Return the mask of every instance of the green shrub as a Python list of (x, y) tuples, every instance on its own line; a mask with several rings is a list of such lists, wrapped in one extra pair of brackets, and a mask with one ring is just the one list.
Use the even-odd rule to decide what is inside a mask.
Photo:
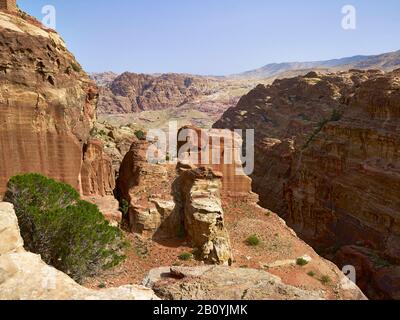
[(123, 198), (120, 202), (119, 211), (124, 215), (122, 216), (126, 217), (129, 211), (130, 205), (128, 201), (124, 199)]
[(138, 131), (135, 131), (135, 136), (138, 137), (136, 138), (140, 140), (144, 140), (146, 139), (146, 135), (144, 131), (140, 130), (136, 130)]
[(320, 121), (315, 129), (308, 138), (303, 148), (304, 149), (308, 148), (311, 143), (316, 137), (324, 128), (329, 122), (336, 122), (341, 120), (343, 116), (343, 113), (336, 109), (334, 109), (329, 119), (323, 119)]
[(311, 277), (315, 277), (316, 275), (316, 273), (312, 271), (308, 272), (307, 275)]
[(246, 242), (248, 246), (258, 246), (261, 242), (261, 241), (258, 237), (257, 235), (251, 235), (251, 236), (247, 238)]
[(83, 70), (82, 69), (77, 63), (73, 62), (71, 62), (71, 66), (72, 68), (75, 72), (79, 73)]
[(325, 285), (329, 284), (332, 281), (330, 277), (326, 275), (325, 275), (321, 277), (321, 283)]
[(296, 264), (299, 266), (304, 266), (308, 264), (309, 262), (303, 258), (299, 258), (296, 260)]
[(80, 200), (78, 193), (70, 186), (36, 174), (25, 174), (10, 179), (4, 201), (13, 203), (18, 218), (22, 236), (27, 250), (40, 255), (45, 262), (66, 273), (80, 283), (85, 277), (97, 275), (101, 270), (113, 267), (118, 264), (124, 259), (123, 250), (126, 246), (122, 232), (117, 228), (110, 226), (96, 206), (87, 202)]
[(189, 261), (193, 259), (193, 255), (191, 253), (185, 252), (181, 254), (180, 254), (178, 258), (182, 261)]

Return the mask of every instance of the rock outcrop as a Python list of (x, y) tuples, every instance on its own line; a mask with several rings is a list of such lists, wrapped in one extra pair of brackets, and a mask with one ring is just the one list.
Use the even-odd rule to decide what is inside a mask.
[(233, 260), (231, 246), (229, 236), (225, 227), (224, 216), (221, 199), (222, 179), (222, 174), (213, 172), (210, 168), (201, 167), (199, 168), (181, 169), (179, 180), (181, 204), (184, 218), (184, 227), (191, 242), (201, 260), (214, 264), (222, 264), (231, 265)]
[(224, 216), (221, 201), (222, 177), (221, 173), (215, 173), (209, 168), (199, 168), (180, 164), (178, 172), (176, 166), (172, 164), (155, 164), (148, 161), (147, 155), (150, 145), (148, 141), (136, 141), (132, 146), (130, 151), (123, 160), (118, 180), (118, 196), (129, 204), (125, 220), (132, 232), (140, 234), (148, 238), (158, 239), (163, 238), (175, 238), (180, 234), (187, 235), (194, 248), (198, 249), (198, 257), (206, 262), (220, 264), (231, 264), (232, 258), (229, 237), (224, 226)]
[(106, 122), (101, 122), (97, 121), (92, 131), (92, 136), (96, 139), (101, 140), (104, 146), (103, 151), (111, 160), (115, 176), (118, 177), (120, 168), (122, 161), (127, 153), (129, 152), (133, 142), (138, 140), (135, 133), (138, 129), (133, 125), (127, 126), (124, 125), (120, 126), (113, 126)]
[[(36, 172), (67, 183), (83, 193), (93, 193), (93, 188), (87, 183), (82, 187), (81, 178), (83, 147), (88, 141), (91, 129), (95, 120), (95, 113), (98, 94), (96, 85), (90, 80), (72, 54), (67, 49), (62, 39), (54, 31), (42, 28), (39, 22), (24, 14), (8, 14), (0, 11), (0, 163), (0, 197), (4, 193), (8, 179), (13, 175), (26, 172)], [(85, 174), (94, 170), (86, 167)], [(98, 186), (109, 183), (98, 181)]]
[[(262, 205), (278, 213), (306, 240), (327, 257), (333, 258), (331, 250), (348, 245), (358, 245), (376, 251), (381, 258), (387, 260), (393, 265), (399, 264), (400, 207), (397, 194), (399, 179), (398, 169), (399, 113), (400, 72), (362, 71), (354, 71), (324, 75), (313, 72), (303, 77), (276, 81), (271, 87), (260, 86), (242, 98), (236, 107), (229, 110), (215, 126), (219, 128), (254, 128), (256, 132), (256, 165), (252, 176), (254, 189), (259, 194)], [(355, 260), (348, 258), (348, 265)], [(392, 291), (392, 297), (399, 295)]]
[(239, 198), (250, 199), (254, 202), (258, 200), (257, 195), (252, 192), (252, 181), (245, 173), (242, 166), (241, 154), (243, 141), (241, 137), (236, 133), (230, 130), (222, 130), (214, 129), (206, 130), (191, 126), (185, 126), (178, 131), (178, 156), (181, 163), (192, 165), (199, 167), (206, 167), (222, 174), (222, 196), (239, 199)]
[(139, 286), (127, 286), (96, 291), (87, 289), (79, 285), (65, 274), (45, 264), (39, 256), (25, 251), (23, 247), (23, 241), (20, 235), (17, 218), (14, 212), (12, 205), (7, 203), (0, 203), (0, 300), (158, 300), (152, 290)]
[(87, 144), (84, 145), (83, 155), (84, 157), (81, 172), (81, 179), (83, 195), (86, 196), (96, 195), (101, 196), (108, 196), (112, 195), (115, 188), (115, 176), (111, 160), (103, 151), (104, 147), (102, 141), (94, 139), (90, 139)]
[[(323, 290), (307, 290), (284, 284), (280, 278), (262, 270), (239, 268), (234, 268), (219, 266), (203, 266), (205, 267), (188, 268), (176, 267), (155, 269), (150, 271), (143, 284), (153, 289), (160, 298), (167, 300), (324, 300), (329, 299)], [(341, 299), (365, 300), (365, 298), (359, 289), (346, 278), (343, 278), (343, 282), (339, 286), (339, 290), (346, 293)]]
[(173, 193), (173, 185), (176, 178), (175, 165), (170, 166), (163, 164), (152, 163), (148, 161), (147, 154), (150, 143), (142, 140), (137, 140), (132, 144), (131, 148), (122, 161), (119, 177), (117, 183), (118, 197), (129, 203), (129, 208), (125, 217), (125, 221), (132, 232), (142, 234), (148, 237), (164, 238), (173, 237), (178, 234), (181, 223), (179, 211), (175, 209), (175, 205)]

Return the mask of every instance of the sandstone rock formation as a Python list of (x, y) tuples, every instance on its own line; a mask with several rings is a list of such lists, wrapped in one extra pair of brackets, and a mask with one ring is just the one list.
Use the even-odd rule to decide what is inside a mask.
[(99, 105), (100, 112), (105, 111), (108, 113), (115, 111), (119, 113), (140, 112), (138, 111), (164, 109), (174, 107), (178, 107), (183, 104), (192, 101), (203, 94), (211, 94), (207, 79), (199, 77), (189, 76), (178, 74), (166, 74), (158, 76), (131, 73), (127, 72), (118, 76), (110, 83), (108, 87), (103, 88)]
[(170, 166), (163, 164), (152, 163), (148, 161), (147, 154), (150, 143), (146, 141), (138, 140), (132, 144), (131, 148), (122, 161), (119, 177), (117, 181), (118, 195), (120, 199), (123, 199), (129, 203), (129, 210), (125, 219), (131, 231), (145, 235), (149, 237), (173, 237), (178, 234), (181, 223), (181, 219), (179, 215), (179, 211), (175, 209), (173, 193), (173, 184), (176, 177), (175, 166)]
[(222, 174), (213, 172), (210, 168), (200, 167), (201, 168), (182, 169), (179, 179), (181, 205), (183, 212), (185, 229), (194, 248), (198, 249), (198, 254), (201, 260), (214, 264), (224, 264), (231, 265), (233, 260), (229, 236), (225, 226), (221, 198)]
[(39, 256), (25, 251), (23, 247), (23, 241), (20, 235), (17, 219), (11, 204), (5, 203), (0, 203), (0, 300), (158, 300), (153, 291), (140, 286), (126, 286), (118, 288), (113, 288), (99, 291), (91, 290), (81, 287), (65, 274), (45, 264)]
[(86, 196), (95, 195), (103, 196), (112, 195), (115, 187), (115, 176), (110, 157), (104, 154), (102, 141), (94, 139), (90, 139), (84, 146), (84, 155), (81, 173), (81, 178), (83, 194)]
[(118, 126), (114, 126), (106, 122), (101, 122), (97, 121), (92, 131), (92, 136), (96, 139), (98, 139), (102, 141), (104, 147), (103, 150), (106, 155), (111, 159), (111, 161), (115, 176), (118, 177), (120, 168), (122, 161), (125, 156), (129, 151), (133, 142), (138, 140), (135, 134), (137, 130), (134, 125), (126, 126), (127, 125)]
[[(254, 189), (259, 194), (262, 206), (277, 212), (305, 239), (321, 252), (332, 258), (328, 249), (357, 244), (377, 251), (381, 257), (396, 266), (400, 262), (398, 253), (400, 208), (397, 200), (398, 170), (398, 112), (400, 80), (399, 71), (384, 74), (380, 71), (353, 71), (324, 75), (313, 72), (301, 77), (276, 81), (271, 87), (259, 86), (242, 99), (235, 108), (229, 109), (215, 127), (222, 128), (256, 128), (256, 167), (252, 176)], [(354, 260), (348, 259), (348, 265)]]
[[(55, 31), (43, 29), (38, 22), (24, 14), (9, 14), (0, 12), (0, 155), (0, 196), (4, 193), (7, 181), (13, 175), (25, 172), (37, 172), (67, 183), (83, 193), (91, 193), (95, 191), (88, 182), (82, 187), (81, 172), (84, 144), (88, 142), (90, 131), (95, 120), (95, 111), (98, 93), (95, 84), (91, 82), (71, 53), (67, 50), (64, 42)], [(108, 184), (108, 181), (100, 182), (97, 177), (97, 185)], [(84, 175), (93, 170), (86, 166)], [(91, 159), (91, 163), (97, 163)]]
[(221, 182), (222, 174), (214, 173), (211, 169), (179, 166), (180, 170), (177, 175), (175, 164), (155, 164), (148, 161), (147, 155), (150, 145), (148, 141), (136, 141), (132, 146), (130, 151), (123, 160), (118, 181), (118, 196), (129, 203), (129, 208), (125, 219), (131, 231), (153, 239), (168, 238), (175, 238), (181, 233), (186, 233), (194, 248), (198, 249), (198, 257), (202, 260), (212, 263), (223, 264), (230, 264), (232, 260), (229, 237), (224, 227), (223, 212), (221, 205)]
[[(284, 284), (280, 278), (269, 273), (261, 270), (238, 268), (232, 268), (220, 266), (204, 266), (206, 267), (187, 268), (177, 267), (153, 269), (148, 275), (143, 284), (153, 289), (160, 298), (167, 300), (322, 300), (329, 299), (323, 290), (305, 290)], [(349, 299), (362, 300), (366, 298), (354, 284), (349, 284), (346, 277), (341, 287), (340, 291), (349, 291), (347, 296), (342, 299)], [(342, 289), (347, 285), (349, 289)]]
[(243, 141), (241, 137), (237, 134), (230, 130), (219, 130), (215, 129), (207, 130), (202, 129), (192, 126), (185, 126), (178, 131), (178, 156), (181, 163), (202, 167), (207, 167), (222, 174), (222, 196), (226, 196), (233, 199), (246, 198), (251, 198), (252, 202), (257, 202), (258, 198), (252, 191), (251, 180), (245, 173), (242, 166), (241, 154)]

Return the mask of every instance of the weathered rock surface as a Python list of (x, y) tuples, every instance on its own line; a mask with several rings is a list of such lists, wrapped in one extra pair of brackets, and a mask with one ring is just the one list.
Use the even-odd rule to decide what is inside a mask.
[(399, 112), (400, 72), (385, 73), (378, 71), (353, 71), (321, 76), (315, 72), (302, 77), (277, 81), (270, 87), (260, 86), (241, 99), (237, 107), (230, 109), (215, 126), (231, 128), (256, 128), (256, 167), (252, 176), (254, 189), (259, 194), (262, 206), (279, 213), (299, 234), (316, 248), (326, 254), (327, 248), (358, 244), (377, 251), (381, 257), (394, 265), (399, 265), (399, 234), (400, 208), (398, 199), (399, 177), (398, 170)]
[(182, 169), (179, 179), (181, 206), (183, 207), (184, 223), (184, 227), (193, 246), (198, 250), (198, 254), (200, 259), (213, 264), (222, 264), (231, 265), (233, 260), (231, 246), (229, 236), (224, 224), (224, 212), (222, 208), (221, 196), (222, 182), (222, 174), (213, 172), (210, 168), (199, 168), (186, 170)]
[[(163, 268), (155, 269), (150, 272), (143, 284), (153, 289), (158, 296), (166, 300), (323, 300), (328, 299), (323, 290), (305, 290), (284, 284), (280, 278), (262, 270), (224, 267), (222, 266), (204, 266), (206, 267), (185, 268), (181, 267)], [(365, 299), (362, 293), (354, 284), (350, 284), (347, 290), (349, 294), (348, 299), (352, 296), (352, 299)], [(348, 285), (348, 280), (343, 283)]]
[[(12, 15), (0, 12), (0, 163), (0, 196), (4, 193), (8, 179), (13, 175), (26, 172), (37, 172), (67, 183), (83, 193), (92, 192), (91, 186), (86, 190), (82, 190), (81, 173), (83, 154), (83, 145), (88, 141), (91, 129), (95, 120), (95, 112), (98, 94), (96, 86), (81, 69), (74, 57), (67, 49), (62, 39), (53, 31), (41, 28), (40, 23), (30, 18), (23, 19), (18, 15)], [(86, 168), (86, 173), (95, 169)], [(107, 182), (98, 181), (99, 186)]]
[(247, 199), (254, 202), (258, 201), (257, 195), (252, 192), (252, 181), (245, 173), (242, 166), (242, 162), (240, 157), (242, 149), (242, 138), (237, 134), (230, 130), (220, 130), (216, 129), (206, 130), (191, 126), (185, 126), (178, 131), (178, 156), (181, 163), (192, 165), (199, 167), (206, 167), (222, 174), (222, 196), (226, 196), (235, 199)]
[(47, 265), (41, 260), (40, 256), (27, 252), (23, 248), (23, 241), (19, 233), (19, 229), (16, 215), (11, 204), (5, 203), (0, 203), (0, 300), (158, 300), (153, 291), (140, 286), (126, 286), (118, 288), (114, 288), (98, 291), (90, 290), (80, 286), (65, 274)]
[(217, 112), (220, 114), (229, 107), (235, 104), (240, 96), (249, 90), (254, 86), (255, 81), (242, 81), (216, 78), (182, 74), (175, 74), (173, 73), (158, 75), (139, 74), (126, 72), (118, 76), (109, 73), (101, 74), (96, 74), (92, 76), (100, 86), (99, 112), (108, 114), (137, 112), (149, 110), (157, 110), (173, 108), (179, 108), (185, 105), (191, 105), (194, 110), (206, 109), (211, 115)]
[(103, 151), (103, 145), (102, 141), (94, 139), (90, 139), (87, 144), (84, 145), (83, 155), (84, 155), (81, 173), (82, 187), (83, 195), (88, 196), (94, 195), (103, 196), (108, 196), (112, 195), (115, 187), (115, 176), (111, 160)]
[(129, 204), (129, 210), (125, 219), (131, 231), (142, 234), (148, 237), (164, 238), (173, 237), (178, 234), (181, 223), (181, 218), (179, 212), (175, 207), (173, 192), (173, 185), (176, 178), (175, 165), (156, 164), (148, 161), (147, 154), (150, 143), (142, 140), (137, 140), (132, 144), (131, 148), (122, 161), (119, 177), (117, 181), (118, 193), (119, 198), (126, 200)]
[(224, 264), (230, 264), (232, 260), (229, 237), (224, 227), (223, 212), (221, 201), (222, 177), (221, 173), (215, 173), (209, 168), (198, 168), (187, 166), (179, 166), (180, 171), (177, 175), (175, 164), (154, 164), (148, 161), (147, 155), (150, 145), (148, 141), (138, 141), (133, 143), (130, 151), (123, 160), (118, 180), (118, 196), (129, 203), (129, 208), (125, 219), (131, 231), (154, 239), (167, 238), (175, 238), (181, 233), (186, 233), (195, 248), (199, 250), (199, 258), (211, 263)]
[(125, 156), (130, 150), (131, 146), (133, 142), (138, 140), (135, 134), (137, 130), (134, 125), (113, 126), (106, 122), (96, 122), (94, 127), (92, 131), (92, 136), (96, 139), (101, 140), (104, 146), (103, 150), (106, 155), (111, 159), (111, 161), (115, 176), (118, 177), (121, 164)]

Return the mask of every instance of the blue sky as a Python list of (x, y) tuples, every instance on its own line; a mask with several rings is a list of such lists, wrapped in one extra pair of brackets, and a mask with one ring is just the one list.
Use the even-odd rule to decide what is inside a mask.
[[(109, 71), (121, 72), (126, 71), (149, 73), (170, 72), (222, 75), (236, 73), (260, 67), (273, 62), (322, 60), (362, 54), (374, 54), (400, 50), (400, 1), (396, 0), (279, 0), (78, 0), (18, 0), (20, 7), (41, 20), (43, 16), (40, 11), (44, 5), (54, 5), (57, 11), (57, 30), (67, 42), (68, 47), (88, 72)], [(348, 4), (354, 5), (357, 10), (357, 30), (346, 30), (341, 27), (342, 16), (341, 8)]]

